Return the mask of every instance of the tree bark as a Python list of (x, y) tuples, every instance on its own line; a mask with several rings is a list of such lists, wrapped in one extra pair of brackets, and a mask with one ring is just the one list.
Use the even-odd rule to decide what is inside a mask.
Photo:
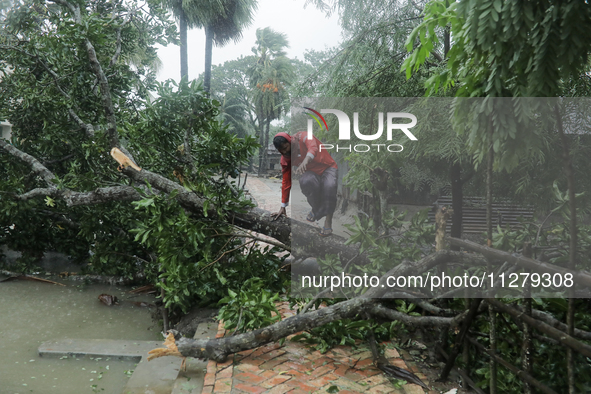
[(260, 115), (259, 117), (260, 121), (259, 122), (259, 146), (260, 144), (259, 151), (259, 164), (258, 175), (262, 175), (263, 165), (264, 165), (263, 160), (263, 155), (266, 148), (264, 144), (264, 136), (265, 124), (266, 120), (264, 120)]
[(204, 89), (207, 94), (210, 94), (211, 80), (212, 57), (213, 45), (213, 33), (211, 27), (207, 26), (205, 28), (206, 41), (205, 46), (205, 58), (204, 81)]
[[(521, 363), (521, 367), (524, 372), (531, 375), (533, 370), (532, 365), (533, 358), (532, 357), (532, 336), (531, 327), (523, 322), (522, 327), (522, 332)], [(524, 301), (523, 299), (525, 313), (528, 317), (532, 315), (531, 284), (528, 280), (524, 287)], [(532, 243), (526, 242), (523, 248), (523, 255), (528, 258), (532, 258)], [(523, 389), (524, 394), (532, 394), (532, 389), (531, 385), (528, 381), (524, 380), (523, 383), (524, 384)], [(527, 270), (526, 272), (531, 274), (531, 270)]]
[[(493, 167), (494, 158), (493, 141), (494, 133), (491, 114), (488, 127), (488, 136), (489, 148), (487, 158), (486, 194), (486, 211), (487, 233), (487, 246), (491, 248), (493, 235), (492, 227), (492, 211)], [(496, 314), (492, 307), (489, 306), (489, 342), (490, 350), (493, 354), (496, 353), (496, 345), (497, 341), (496, 328)], [(497, 394), (497, 366), (495, 358), (491, 357), (489, 365), (490, 367), (490, 394)], [(489, 272), (492, 272), (492, 266), (489, 264), (488, 268)]]
[[(531, 316), (537, 320), (541, 321), (550, 326), (560, 331), (567, 332), (568, 326), (562, 322), (556, 319), (547, 313), (545, 312), (534, 309), (531, 310)], [(574, 337), (584, 340), (591, 341), (591, 332), (579, 329), (575, 329), (574, 333)], [(517, 309), (526, 312), (526, 309), (522, 308), (518, 306), (513, 306)]]
[[(451, 190), (452, 200), (452, 207), (453, 211), (451, 231), (451, 237), (460, 238), (462, 233), (463, 207), (463, 183), (461, 177), (461, 165), (457, 162), (452, 165), (450, 172)], [(459, 250), (458, 246), (452, 246), (452, 250)]]
[(181, 6), (179, 21), (180, 45), (180, 67), (181, 79), (186, 78), (188, 81), (188, 53), (187, 32), (188, 28), (185, 13)]
[(467, 316), (464, 322), (461, 330), (456, 339), (455, 345), (451, 352), (449, 357), (442, 371), (438, 380), (443, 381), (447, 380), (449, 373), (454, 365), (457, 356), (462, 348), (462, 344), (467, 333), (473, 320), (477, 313), (482, 299), (473, 299)]
[[(570, 218), (569, 223), (570, 242), (569, 247), (569, 259), (568, 268), (572, 270), (576, 270), (577, 238), (576, 208), (574, 172), (571, 160), (568, 141), (563, 128), (560, 110), (557, 102), (554, 108), (558, 130), (560, 137), (562, 146), (563, 168), (567, 181), (568, 189)], [(569, 290), (569, 300), (567, 314), (567, 323), (568, 329), (567, 333), (574, 336), (575, 318), (575, 284)], [(574, 394), (576, 389), (575, 384), (575, 373), (574, 356), (571, 349), (567, 349), (567, 365), (569, 393)]]
[(263, 158), (262, 162), (263, 162), (262, 168), (263, 170), (262, 174), (267, 174), (269, 167), (268, 152), (269, 140), (270, 126), (271, 120), (269, 117), (265, 123), (265, 127), (263, 147), (264, 147), (263, 152)]

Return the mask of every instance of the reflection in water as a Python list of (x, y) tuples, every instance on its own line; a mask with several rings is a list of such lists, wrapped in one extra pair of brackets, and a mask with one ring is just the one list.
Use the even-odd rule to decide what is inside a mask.
[[(28, 393), (51, 394), (75, 394), (99, 392), (108, 393), (120, 393), (135, 366), (135, 362), (104, 359), (42, 358), (38, 356), (37, 349), (42, 342), (67, 338), (94, 339), (161, 340), (161, 336), (151, 320), (150, 309), (138, 307), (124, 300), (130, 295), (125, 293), (129, 288), (120, 286), (98, 285), (83, 285), (79, 282), (64, 282), (68, 287), (25, 281), (0, 282), (0, 394)], [(112, 294), (122, 300), (121, 305), (108, 307), (96, 298), (103, 293)], [(150, 297), (141, 299), (136, 297), (134, 301), (146, 300), (153, 301)]]

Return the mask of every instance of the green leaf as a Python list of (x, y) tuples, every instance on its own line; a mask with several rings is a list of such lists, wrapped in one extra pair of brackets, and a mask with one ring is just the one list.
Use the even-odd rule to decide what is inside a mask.
[(46, 205), (51, 207), (55, 207), (55, 200), (52, 198), (48, 196), (46, 196), (45, 199), (45, 203)]
[(502, 1), (500, 0), (495, 0), (493, 4), (495, 10), (499, 13), (501, 13), (502, 7)]

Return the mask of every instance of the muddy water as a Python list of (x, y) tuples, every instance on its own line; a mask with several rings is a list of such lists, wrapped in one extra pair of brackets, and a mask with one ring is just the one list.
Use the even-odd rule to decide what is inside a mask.
[[(108, 307), (99, 302), (97, 296), (103, 293), (114, 295), (121, 299), (126, 299), (129, 288), (119, 286), (99, 285), (84, 285), (77, 282), (64, 282), (68, 287), (25, 281), (0, 282), (0, 394), (30, 393), (47, 394), (79, 394), (99, 392), (109, 394), (120, 394), (135, 366), (135, 362), (108, 359), (42, 358), (38, 356), (37, 349), (42, 342), (67, 338), (94, 339), (160, 340), (161, 336), (152, 322), (149, 308), (141, 308), (125, 302), (118, 306)], [(135, 301), (155, 301), (146, 297), (131, 299)]]

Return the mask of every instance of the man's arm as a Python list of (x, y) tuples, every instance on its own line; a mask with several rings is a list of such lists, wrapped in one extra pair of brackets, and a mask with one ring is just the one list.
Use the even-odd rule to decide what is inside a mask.
[(317, 141), (317, 139), (313, 137), (314, 138), (309, 139), (306, 137), (304, 137), (304, 143), (307, 151), (306, 156), (296, 170), (296, 175), (300, 175), (307, 171), (307, 167), (310, 161), (314, 160), (319, 151), (319, 147)]
[(282, 164), (282, 175), (283, 173), (282, 182), (282, 192), (281, 207), (286, 208), (289, 202), (290, 192), (292, 186), (291, 175), (292, 170), (290, 162), (287, 166)]
[(281, 162), (282, 170), (282, 191), (281, 206), (280, 210), (276, 213), (272, 215), (274, 220), (278, 218), (283, 215), (286, 215), (286, 207), (288, 206), (291, 187), (292, 186), (291, 181), (291, 162), (285, 165)]

